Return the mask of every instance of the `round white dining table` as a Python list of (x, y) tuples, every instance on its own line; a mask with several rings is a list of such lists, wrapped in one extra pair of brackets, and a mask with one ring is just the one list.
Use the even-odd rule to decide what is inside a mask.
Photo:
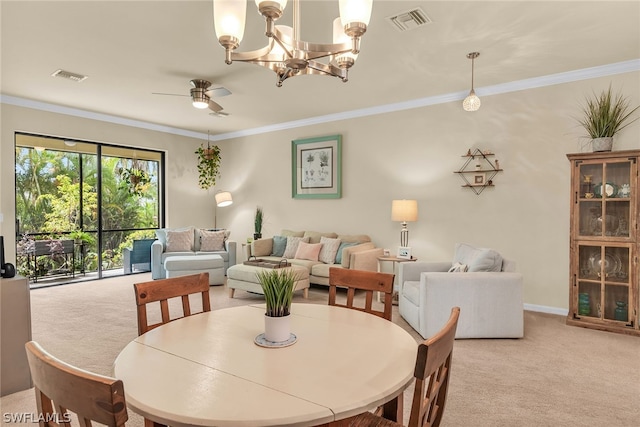
[(314, 304), (293, 304), (291, 312), (291, 329), (298, 339), (293, 345), (279, 348), (267, 348), (256, 345), (253, 339), (264, 331), (264, 304), (228, 308), (194, 315), (165, 324), (136, 338), (121, 351), (114, 363), (113, 375), (123, 381), (127, 404), (132, 410), (150, 420), (173, 426), (313, 426), (343, 419), (372, 409), (397, 397), (413, 380), (417, 346), (415, 339), (398, 325), (374, 315), (346, 308)]

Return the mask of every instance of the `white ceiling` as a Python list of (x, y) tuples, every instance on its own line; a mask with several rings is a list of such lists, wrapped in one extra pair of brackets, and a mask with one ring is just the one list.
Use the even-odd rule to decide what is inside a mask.
[[(224, 51), (217, 42), (213, 28), (212, 1), (1, 1), (1, 92), (4, 103), (29, 100), (150, 123), (223, 137), (227, 134), (372, 107), (452, 94), (463, 98), (470, 87), (471, 63), (465, 55), (473, 50), (481, 53), (475, 64), (475, 86), (480, 97), (484, 87), (626, 61), (640, 59), (640, 1), (388, 1), (374, 0), (371, 22), (362, 42), (362, 51), (347, 83), (331, 77), (302, 76), (289, 79), (278, 89), (274, 72), (247, 63), (224, 64)], [(331, 43), (331, 20), (338, 15), (337, 0), (304, 1), (301, 6), (303, 39), (312, 42)], [(191, 106), (189, 97), (152, 95), (157, 92), (189, 95), (191, 78), (204, 78), (229, 89), (233, 95), (214, 99), (231, 115), (221, 120)], [(250, 0), (245, 37), (238, 51), (253, 50), (265, 44), (263, 21)], [(433, 23), (405, 32), (399, 32), (384, 18), (420, 6)], [(90, 76), (80, 84), (50, 76), (57, 68)], [(291, 7), (279, 23), (290, 24)]]

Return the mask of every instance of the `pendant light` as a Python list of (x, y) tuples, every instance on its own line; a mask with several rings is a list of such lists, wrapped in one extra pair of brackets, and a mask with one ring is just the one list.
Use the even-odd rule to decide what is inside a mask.
[(468, 96), (464, 99), (463, 104), (463, 109), (466, 111), (476, 111), (480, 108), (481, 104), (479, 97), (475, 94), (474, 87), (474, 60), (481, 54), (478, 52), (472, 52), (467, 54), (467, 58), (472, 60), (472, 69), (471, 90)]

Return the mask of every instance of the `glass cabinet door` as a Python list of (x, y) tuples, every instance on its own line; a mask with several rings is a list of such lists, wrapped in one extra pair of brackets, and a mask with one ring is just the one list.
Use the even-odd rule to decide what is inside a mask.
[(630, 238), (630, 232), (629, 222), (633, 214), (631, 200), (631, 177), (636, 164), (629, 160), (613, 160), (606, 162), (582, 162), (579, 166), (580, 181), (576, 190), (578, 206), (578, 216), (577, 233), (579, 237), (591, 237), (600, 238), (605, 237)]
[(629, 322), (629, 312), (630, 292), (631, 288), (629, 279), (632, 266), (631, 254), (631, 246), (627, 245), (616, 246), (602, 245), (579, 244), (578, 249), (577, 308), (577, 316), (582, 317), (590, 317), (610, 321)]

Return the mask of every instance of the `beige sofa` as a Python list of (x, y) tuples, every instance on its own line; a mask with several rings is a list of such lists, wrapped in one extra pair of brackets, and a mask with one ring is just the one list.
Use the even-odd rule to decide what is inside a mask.
[[(361, 270), (377, 271), (377, 258), (383, 255), (383, 248), (377, 248), (368, 235), (341, 235), (331, 232), (299, 231), (283, 230), (279, 235), (269, 238), (258, 239), (246, 246), (247, 250), (245, 255), (248, 259), (252, 257), (270, 260), (280, 260), (285, 257), (291, 264), (306, 267), (309, 271), (309, 279), (311, 284), (315, 284), (329, 286), (329, 269), (333, 267)], [(303, 249), (299, 243), (295, 253), (303, 258), (294, 256), (285, 256), (288, 248), (291, 255), (291, 248), (285, 247), (285, 253), (281, 252), (284, 239), (289, 244), (295, 240), (307, 244)], [(319, 258), (315, 259), (314, 254), (320, 244)]]

